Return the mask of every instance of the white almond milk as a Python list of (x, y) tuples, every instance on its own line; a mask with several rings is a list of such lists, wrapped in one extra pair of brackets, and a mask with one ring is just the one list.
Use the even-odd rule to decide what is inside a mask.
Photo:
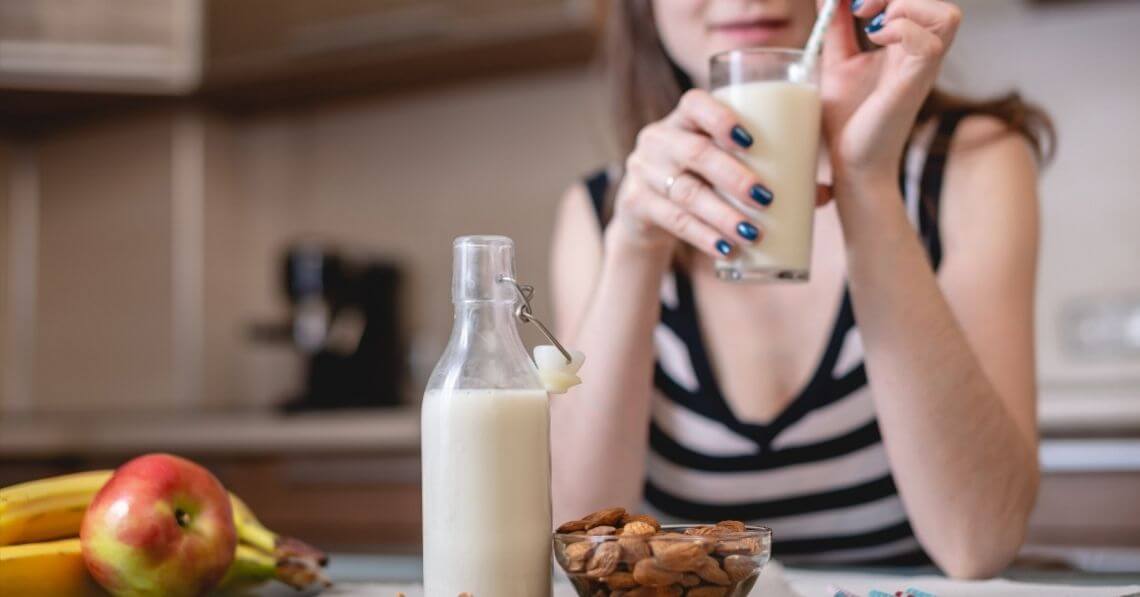
[(816, 180), (821, 120), (821, 104), (818, 90), (810, 85), (779, 81), (764, 81), (724, 86), (715, 90), (714, 96), (732, 108), (739, 116), (741, 125), (753, 135), (754, 143), (750, 148), (737, 150), (737, 154), (758, 176), (760, 181), (774, 193), (774, 202), (766, 208), (758, 209), (742, 205), (762, 231), (762, 238), (756, 246), (741, 246), (733, 263), (744, 269), (808, 273), (810, 269), (813, 219), (816, 197)]
[(422, 410), (422, 439), (425, 597), (454, 597), (464, 591), (478, 597), (548, 597), (551, 593), (551, 527), (549, 421), (548, 395), (540, 390), (429, 390), (425, 395)]

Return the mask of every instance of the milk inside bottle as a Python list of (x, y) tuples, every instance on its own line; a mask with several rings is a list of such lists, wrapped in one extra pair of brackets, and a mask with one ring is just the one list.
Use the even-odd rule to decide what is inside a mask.
[(454, 597), (464, 591), (478, 597), (548, 597), (551, 593), (551, 525), (549, 417), (548, 397), (518, 333), (515, 314), (518, 299), (515, 288), (502, 280), (514, 278), (514, 242), (505, 237), (481, 236), (455, 240), (452, 296), (456, 315), (450, 342), (431, 376), (423, 401), (421, 424), (423, 491), (424, 579), (425, 597)]
[(733, 148), (736, 154), (774, 194), (774, 201), (767, 207), (735, 203), (748, 214), (762, 232), (759, 242), (752, 246), (740, 245), (731, 259), (717, 262), (717, 274), (724, 279), (768, 281), (773, 280), (806, 281), (810, 276), (811, 255), (821, 123), (821, 103), (815, 69), (803, 71), (802, 52), (793, 50), (747, 49), (718, 54), (711, 59), (713, 95), (735, 111), (741, 125), (752, 134), (755, 143), (747, 149)]

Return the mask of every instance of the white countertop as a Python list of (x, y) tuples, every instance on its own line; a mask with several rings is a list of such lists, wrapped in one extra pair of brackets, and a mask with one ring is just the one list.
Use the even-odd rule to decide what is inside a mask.
[[(1003, 578), (986, 581), (951, 581), (938, 575), (931, 568), (870, 570), (854, 568), (816, 569), (785, 568), (776, 561), (767, 565), (751, 594), (767, 597), (822, 597), (834, 595), (827, 587), (835, 585), (865, 596), (872, 589), (892, 592), (913, 587), (944, 597), (1115, 597), (1140, 591), (1140, 574), (1099, 575), (1090, 573), (1023, 570), (1012, 569), (1003, 574)], [(333, 554), (328, 572), (336, 583), (333, 593), (340, 596), (393, 597), (400, 591), (408, 597), (422, 597), (423, 591), (420, 583), (421, 563), (419, 557)], [(553, 597), (573, 597), (575, 593), (564, 576), (556, 571)], [(262, 597), (297, 596), (296, 591), (274, 583), (258, 593)]]

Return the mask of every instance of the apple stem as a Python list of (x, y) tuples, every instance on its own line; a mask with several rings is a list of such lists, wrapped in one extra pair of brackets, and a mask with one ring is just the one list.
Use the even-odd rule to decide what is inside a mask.
[(190, 523), (190, 514), (180, 508), (178, 508), (174, 513), (177, 524), (182, 528), (187, 528)]

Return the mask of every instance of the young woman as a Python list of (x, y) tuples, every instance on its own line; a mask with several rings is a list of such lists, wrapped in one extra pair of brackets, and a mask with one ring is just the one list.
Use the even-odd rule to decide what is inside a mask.
[(554, 297), (560, 333), (590, 356), (584, 384), (553, 404), (555, 510), (560, 521), (615, 504), (645, 510), (676, 521), (740, 519), (774, 527), (776, 556), (788, 562), (912, 564), (932, 561), (954, 577), (990, 576), (1009, 564), (1021, 544), (1038, 485), (1033, 316), (1038, 235), (1037, 166), (1051, 130), (1044, 115), (1015, 98), (974, 104), (932, 89), (961, 19), (959, 7), (941, 0), (843, 0), (827, 37), (822, 64), (825, 151), (820, 160), (821, 200), (817, 210), (810, 284), (738, 285), (716, 279), (712, 260), (750, 243), (764, 243), (764, 234), (717, 192), (763, 207), (782, 200), (729, 152), (756, 140), (706, 91), (709, 55), (747, 46), (803, 47), (816, 15), (816, 0), (614, 0), (608, 48), (626, 160), (568, 191), (561, 205), (553, 247)]

